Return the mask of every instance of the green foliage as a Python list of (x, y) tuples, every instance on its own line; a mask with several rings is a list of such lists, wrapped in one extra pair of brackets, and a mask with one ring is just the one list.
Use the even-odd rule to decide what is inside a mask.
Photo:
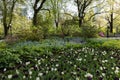
[[(88, 78), (89, 77), (93, 79), (93, 80), (97, 80), (101, 78), (103, 79), (110, 80), (115, 79), (120, 77), (119, 66), (119, 56), (116, 56), (120, 53), (118, 49), (117, 52), (109, 50), (107, 51), (93, 48), (85, 47), (84, 45), (84, 47), (79, 44), (65, 42), (64, 43), (62, 39), (57, 38), (55, 39), (47, 39), (41, 42), (37, 42), (35, 41), (33, 42), (29, 41), (25, 42), (17, 43), (11, 46), (11, 48), (0, 51), (0, 65), (1, 63), (0, 68), (1, 72), (0, 73), (2, 77), (1, 79), (15, 79), (19, 80), (24, 79), (30, 79), (34, 80), (39, 79), (44, 80), (55, 79), (59, 80), (60, 79), (81, 79), (83, 80)], [(13, 76), (11, 77), (7, 77), (11, 75)], [(89, 68), (88, 66), (89, 64)]]
[(27, 31), (25, 30), (29, 31), (32, 24), (31, 25), (31, 20), (26, 18), (26, 17), (16, 13), (14, 13), (13, 20), (14, 23), (12, 23), (12, 33), (15, 34), (22, 34), (23, 33), (24, 35), (24, 31)]
[(9, 48), (3, 49), (2, 50), (3, 46), (1, 44), (0, 49), (1, 49), (0, 52), (0, 64), (1, 64), (0, 68), (9, 67), (7, 68), (14, 67), (15, 67), (15, 66), (18, 62), (19, 64), (21, 60), (24, 62), (30, 60), (28, 61), (32, 61), (33, 58), (38, 57), (44, 55), (49, 55), (58, 54), (60, 50), (61, 51), (72, 47), (74, 48), (74, 46), (76, 47), (75, 48), (79, 46), (80, 45), (75, 46), (75, 44), (71, 43), (69, 43), (65, 42), (52, 39), (51, 40), (47, 40), (40, 42), (33, 42), (29, 41), (27, 42), (17, 43), (13, 45), (9, 46)]
[(27, 40), (38, 41), (42, 39), (43, 37), (43, 33), (41, 29), (36, 27), (32, 27), (31, 30), (30, 34), (27, 34), (30, 36), (27, 36)]
[(19, 63), (20, 59), (19, 60), (19, 55), (15, 54), (14, 55), (11, 51), (13, 50), (6, 49), (8, 50), (4, 50), (0, 52), (0, 65), (1, 63), (0, 68), (2, 68), (7, 67), (5, 68), (9, 67), (7, 68), (15, 67), (16, 64)]
[(120, 40), (113, 39), (103, 38), (99, 38), (95, 39), (97, 38), (92, 39), (94, 38), (86, 40), (87, 42), (87, 44), (86, 45), (90, 47), (99, 48), (106, 50), (113, 50), (120, 49), (120, 45), (118, 44), (120, 44)]
[(87, 24), (83, 24), (81, 28), (81, 32), (82, 36), (86, 38), (91, 38), (99, 36), (98, 35), (99, 30), (98, 30), (96, 26), (94, 26), (90, 23), (85, 23)]
[(104, 47), (110, 49), (120, 49), (120, 40), (108, 40), (110, 41), (106, 41), (101, 45)]
[(107, 41), (108, 41), (108, 39), (102, 38), (88, 38), (90, 39), (86, 39), (86, 45), (88, 46), (95, 47), (93, 48), (101, 47), (104, 42)]
[[(80, 33), (80, 29), (77, 24), (79, 23), (74, 19), (68, 19), (62, 22), (61, 23), (61, 33), (65, 36), (71, 36), (75, 35), (75, 34), (81, 36), (79, 35)], [(77, 33), (78, 34), (76, 34), (76, 33)]]
[(0, 45), (0, 49), (3, 49), (7, 47), (7, 46), (6, 42), (5, 42), (1, 40)]
[(0, 39), (2, 37), (3, 31), (3, 27), (1, 23), (0, 24)]
[(31, 20), (26, 18), (26, 17), (16, 14), (14, 14), (14, 20), (12, 21), (16, 22), (16, 24), (12, 24), (13, 26), (12, 31), (13, 29), (13, 34), (15, 34), (19, 39), (20, 40), (26, 41), (24, 40), (30, 41), (28, 40), (34, 41), (38, 41), (42, 39), (42, 37), (43, 39), (45, 35), (46, 37), (48, 30), (48, 26), (42, 27), (41, 25), (45, 25), (43, 24), (46, 23), (48, 25), (46, 22), (48, 21), (44, 22), (41, 22), (44, 20), (38, 20), (39, 26), (38, 27), (32, 26), (31, 27), (32, 23), (31, 25)]
[(80, 29), (78, 25), (74, 25), (73, 27), (72, 25), (72, 28), (70, 32), (70, 35), (74, 37), (81, 37), (82, 36), (81, 31), (81, 27)]
[(47, 15), (45, 16), (44, 16), (40, 14), (39, 14), (37, 18), (38, 20), (37, 21), (37, 25), (38, 23), (37, 27), (40, 31), (42, 34), (40, 34), (44, 37), (42, 38), (46, 38), (49, 34), (50, 27), (52, 23), (51, 22), (51, 18), (49, 13), (45, 12), (43, 13)]
[(36, 27), (32, 27), (31, 29), (25, 29), (15, 35), (20, 39), (18, 40), (25, 41), (38, 41), (42, 39), (43, 38), (43, 34), (41, 30)]

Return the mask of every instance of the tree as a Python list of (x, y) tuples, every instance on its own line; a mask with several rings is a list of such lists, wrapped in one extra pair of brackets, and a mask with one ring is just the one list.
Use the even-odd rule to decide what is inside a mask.
[(53, 15), (54, 20), (56, 28), (58, 28), (59, 24), (60, 17), (60, 13), (62, 0), (50, 0), (51, 4), (51, 8)]
[(79, 28), (82, 24), (85, 16), (85, 11), (93, 1), (94, 0), (74, 0), (77, 5), (78, 12), (79, 24)]
[(1, 1), (2, 5), (2, 13), (3, 19), (2, 20), (4, 28), (4, 36), (6, 37), (8, 34), (8, 32), (11, 27), (12, 20), (13, 18), (13, 13), (15, 6), (15, 5), (17, 1), (18, 0), (3, 0)]
[(33, 6), (34, 13), (33, 16), (33, 25), (36, 26), (37, 26), (37, 16), (40, 10), (42, 9), (43, 5), (46, 1), (47, 0), (35, 0)]
[(107, 2), (110, 7), (109, 14), (110, 15), (106, 17), (107, 22), (108, 20), (108, 24), (110, 31), (110, 33), (113, 33), (113, 28), (114, 18), (115, 20), (114, 15), (114, 2), (115, 4), (114, 0), (109, 0), (111, 1), (107, 1)]
[(110, 15), (107, 20), (108, 20), (109, 28), (111, 33), (113, 33), (113, 24), (114, 20), (113, 15), (113, 7), (112, 10), (110, 13)]

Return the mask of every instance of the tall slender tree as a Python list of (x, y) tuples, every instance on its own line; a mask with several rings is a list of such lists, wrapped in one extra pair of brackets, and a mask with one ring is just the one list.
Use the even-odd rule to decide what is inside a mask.
[(114, 17), (114, 2), (115, 4), (114, 0), (111, 0), (107, 1), (107, 2), (110, 7), (109, 11), (108, 15), (109, 14), (106, 18), (106, 20), (107, 20), (109, 25), (109, 29), (110, 33), (113, 33), (113, 29)]
[(61, 6), (62, 0), (50, 0), (51, 4), (51, 8), (53, 15), (54, 20), (56, 28), (59, 26), (60, 14)]
[(3, 19), (2, 20), (4, 28), (4, 36), (6, 37), (8, 34), (9, 30), (11, 27), (12, 20), (13, 18), (13, 14), (16, 2), (18, 1), (16, 0), (2, 0), (2, 2), (1, 2), (3, 7), (2, 8), (2, 13)]

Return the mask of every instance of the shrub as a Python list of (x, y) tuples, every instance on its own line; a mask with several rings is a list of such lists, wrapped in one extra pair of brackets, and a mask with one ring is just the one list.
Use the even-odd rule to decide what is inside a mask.
[(40, 29), (36, 27), (33, 27), (29, 30), (24, 30), (18, 33), (17, 36), (21, 39), (19, 40), (28, 41), (38, 41), (42, 39), (43, 38), (43, 34), (41, 30)]
[(86, 38), (91, 38), (99, 36), (98, 35), (98, 31), (97, 27), (92, 25), (93, 24), (87, 23), (85, 24), (83, 24), (81, 28), (81, 32), (82, 36)]

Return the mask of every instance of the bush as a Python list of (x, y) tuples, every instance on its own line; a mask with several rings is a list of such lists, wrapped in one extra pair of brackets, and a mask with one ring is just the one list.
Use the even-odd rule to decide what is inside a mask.
[[(38, 41), (42, 39), (43, 38), (43, 34), (41, 30), (36, 27), (33, 27), (29, 30), (24, 30), (18, 33), (16, 36), (18, 36), (20, 40), (25, 41)], [(22, 32), (22, 33), (21, 34), (21, 32)]]
[(38, 28), (34, 29), (30, 32), (31, 33), (27, 35), (29, 36), (26, 37), (27, 42), (28, 40), (33, 41), (38, 41), (42, 39), (43, 38), (43, 34), (42, 30), (41, 30)]
[(98, 31), (97, 27), (92, 25), (93, 24), (87, 23), (85, 24), (83, 24), (81, 28), (81, 32), (82, 36), (86, 38), (91, 38), (99, 36), (98, 35)]

